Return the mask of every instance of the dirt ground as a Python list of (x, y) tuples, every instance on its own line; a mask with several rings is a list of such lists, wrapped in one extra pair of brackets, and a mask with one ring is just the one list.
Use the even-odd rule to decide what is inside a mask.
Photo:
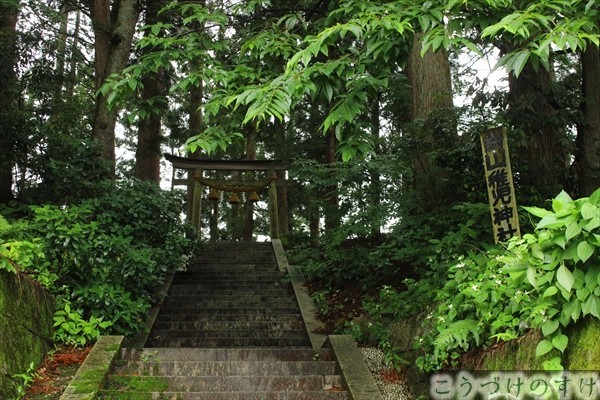
[(45, 362), (35, 371), (36, 377), (32, 384), (28, 389), (25, 398), (27, 400), (57, 400), (61, 395), (70, 381), (72, 377), (90, 352), (91, 347), (78, 348), (69, 346), (59, 348), (46, 357)]

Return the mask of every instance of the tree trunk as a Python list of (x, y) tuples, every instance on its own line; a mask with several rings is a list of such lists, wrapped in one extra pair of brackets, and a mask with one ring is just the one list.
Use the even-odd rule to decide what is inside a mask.
[(445, 184), (449, 170), (440, 167), (433, 159), (431, 154), (440, 147), (436, 142), (444, 135), (456, 135), (456, 127), (450, 119), (446, 121), (441, 119), (449, 118), (446, 111), (453, 107), (451, 78), (447, 54), (443, 49), (435, 52), (429, 51), (421, 57), (420, 53), (422, 46), (422, 33), (417, 33), (413, 41), (413, 46), (408, 56), (407, 73), (410, 90), (410, 119), (415, 122), (418, 127), (412, 132), (413, 141), (416, 145), (412, 164), (413, 182), (412, 189), (416, 190), (420, 204), (426, 211), (453, 201), (454, 196)]
[[(113, 3), (112, 9), (108, 0), (89, 0), (91, 16), (95, 38), (95, 57), (94, 61), (95, 75), (95, 89), (98, 90), (109, 76), (114, 73), (120, 73), (126, 66), (131, 49), (132, 42), (140, 11), (137, 0), (120, 0)], [(102, 146), (102, 157), (112, 164), (113, 172), (114, 177), (115, 156), (115, 128), (118, 113), (116, 109), (110, 110), (106, 96), (98, 94), (96, 101), (96, 105), (91, 137)]]
[[(252, 241), (254, 226), (254, 202), (246, 201), (244, 205), (244, 215), (243, 238), (244, 241)], [(246, 140), (246, 160), (256, 160), (256, 151), (255, 128), (253, 124), (247, 125)], [(255, 179), (255, 172), (247, 172), (246, 179)], [(248, 196), (251, 193), (247, 193)]]
[[(146, 75), (143, 79), (142, 102), (148, 109), (148, 117), (140, 119), (138, 127), (138, 138), (136, 151), (134, 176), (139, 179), (144, 180), (150, 180), (160, 185), (160, 166), (162, 137), (161, 132), (161, 115), (153, 111), (154, 107), (149, 103), (155, 98), (161, 95), (163, 91), (163, 70), (157, 71), (159, 72)], [(162, 0), (149, 2), (146, 9), (146, 16), (145, 21), (146, 25), (154, 24), (160, 21), (159, 12), (165, 4)], [(150, 30), (145, 33), (149, 34)]]
[(17, 104), (15, 87), (16, 77), (15, 71), (16, 57), (16, 28), (17, 16), (20, 5), (19, 0), (0, 2), (0, 120), (4, 122), (0, 126), (0, 171), (0, 203), (5, 204), (14, 198), (12, 190), (13, 182), (13, 171), (14, 161), (12, 157), (14, 145), (13, 140), (15, 134), (12, 130), (14, 125), (9, 122), (14, 116)]
[(77, 72), (78, 60), (80, 57), (79, 43), (79, 39), (81, 16), (81, 12), (77, 10), (75, 24), (73, 32), (73, 41), (71, 45), (71, 54), (69, 71), (65, 85), (65, 98), (70, 98), (73, 96), (75, 84), (77, 81)]
[[(135, 165), (134, 176), (139, 179), (144, 180), (148, 180), (160, 184), (160, 167), (162, 136), (161, 133), (161, 115), (152, 113), (145, 118), (140, 118), (138, 126), (138, 136), (135, 159)], [(146, 100), (158, 95), (162, 92), (162, 75), (159, 73), (146, 76), (143, 80), (144, 88), (142, 92), (142, 98)]]
[[(210, 208), (211, 209), (211, 213), (209, 217), (209, 231), (210, 241), (217, 241), (219, 238), (219, 214), (220, 202), (217, 198), (217, 200), (212, 200)], [(221, 179), (220, 175), (217, 170), (216, 179)]]
[[(241, 241), (243, 237), (243, 222), (241, 219), (240, 204), (232, 204), (231, 207), (229, 226), (233, 241)], [(239, 171), (234, 171), (232, 174), (232, 180), (241, 180), (241, 175)]]
[(577, 132), (575, 157), (575, 169), (577, 177), (579, 196), (589, 196), (600, 187), (600, 73), (600, 48), (590, 43), (582, 55), (582, 88), (583, 96), (582, 109), (585, 121), (578, 127)]
[[(376, 154), (380, 154), (380, 132), (381, 128), (380, 119), (381, 114), (380, 103), (380, 93), (377, 93), (371, 104), (370, 116), (371, 118), (371, 131), (375, 145), (374, 150)], [(381, 177), (377, 169), (371, 168), (369, 173), (371, 180), (368, 190), (370, 201), (370, 206), (374, 208), (379, 208), (381, 204), (381, 191), (382, 193)], [(373, 237), (377, 238), (381, 237), (381, 221), (379, 218), (370, 220), (372, 225), (371, 230)]]
[[(277, 189), (278, 209), (279, 217), (279, 231), (281, 239), (285, 239), (289, 232), (290, 226), (289, 217), (288, 194), (286, 186), (278, 186)], [(277, 171), (276, 174), (278, 179), (282, 182), (286, 179), (286, 171)]]
[(318, 207), (313, 202), (308, 202), (306, 205), (308, 215), (310, 236), (310, 243), (312, 247), (316, 248), (320, 246), (320, 215)]
[(326, 153), (326, 162), (330, 169), (329, 178), (331, 182), (326, 188), (326, 193), (327, 205), (325, 211), (325, 229), (329, 231), (337, 228), (340, 226), (339, 203), (339, 199), (338, 186), (336, 178), (337, 174), (335, 170), (336, 158), (336, 136), (331, 132), (329, 132), (326, 137), (327, 148)]
[(516, 141), (525, 144), (515, 147), (514, 156), (514, 170), (518, 173), (517, 186), (534, 188), (541, 199), (554, 198), (564, 186), (567, 170), (566, 151), (564, 147), (564, 133), (562, 127), (553, 122), (557, 113), (553, 105), (553, 95), (547, 90), (554, 80), (553, 73), (542, 68), (535, 71), (531, 65), (527, 65), (517, 79), (513, 74), (509, 74), (509, 116), (514, 126), (524, 134), (522, 140)]
[[(203, 116), (201, 110), (203, 94), (203, 87), (201, 81), (198, 86), (190, 86), (189, 113), (189, 123), (188, 128), (190, 137), (200, 132), (204, 126)], [(192, 216), (192, 209), (193, 187), (188, 186), (187, 198), (188, 200), (188, 216)], [(192, 158), (200, 158), (202, 154), (199, 149), (194, 152), (187, 155)], [(188, 179), (193, 179), (194, 173), (195, 172), (191, 171), (188, 174)]]
[(70, 6), (66, 1), (61, 7), (61, 11), (62, 17), (59, 29), (56, 68), (55, 83), (53, 99), (54, 106), (52, 112), (52, 117), (56, 118), (58, 114), (62, 111), (62, 92), (64, 83), (66, 54), (67, 46), (67, 29), (70, 10)]

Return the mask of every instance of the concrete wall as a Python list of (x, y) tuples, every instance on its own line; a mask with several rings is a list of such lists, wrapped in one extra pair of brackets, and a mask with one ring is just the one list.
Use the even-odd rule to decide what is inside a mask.
[(54, 299), (38, 284), (25, 275), (21, 274), (16, 275), (0, 269), (0, 399), (12, 399), (16, 390), (12, 376), (16, 374), (26, 373), (32, 361), (36, 367), (41, 363), (52, 345), (51, 340), (54, 309)]

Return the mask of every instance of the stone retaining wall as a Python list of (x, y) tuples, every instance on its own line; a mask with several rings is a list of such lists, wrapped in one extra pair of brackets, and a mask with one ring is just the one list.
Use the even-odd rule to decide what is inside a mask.
[(32, 362), (36, 367), (42, 362), (45, 356), (50, 349), (51, 342), (54, 308), (54, 298), (44, 289), (24, 274), (14, 274), (0, 269), (0, 390), (1, 398), (9, 399), (14, 398), (16, 389), (13, 375), (27, 372)]

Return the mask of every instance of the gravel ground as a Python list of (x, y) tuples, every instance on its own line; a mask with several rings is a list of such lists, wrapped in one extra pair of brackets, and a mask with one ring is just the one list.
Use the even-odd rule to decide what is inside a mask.
[(415, 398), (411, 391), (409, 384), (402, 376), (385, 364), (384, 359), (384, 353), (379, 349), (371, 347), (361, 347), (359, 349), (381, 392), (384, 400), (414, 400)]

